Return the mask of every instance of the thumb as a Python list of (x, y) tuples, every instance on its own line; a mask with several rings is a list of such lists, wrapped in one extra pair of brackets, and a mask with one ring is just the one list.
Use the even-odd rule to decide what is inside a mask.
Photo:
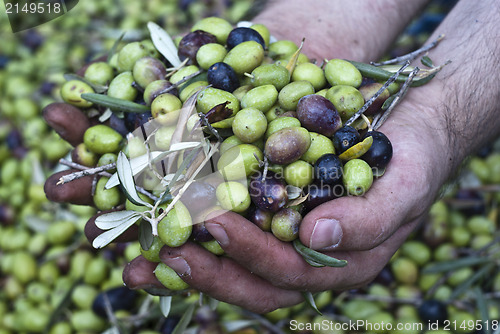
[(384, 176), (374, 181), (373, 186), (362, 196), (347, 196), (335, 199), (319, 206), (306, 215), (301, 224), (299, 234), (301, 242), (314, 250), (328, 251), (333, 250), (356, 251), (370, 250), (379, 245), (386, 240), (402, 225), (406, 222), (415, 221), (425, 214), (427, 208), (433, 199), (425, 185), (429, 183), (424, 173), (415, 173), (423, 167), (406, 158), (404, 154), (398, 155), (396, 151)]

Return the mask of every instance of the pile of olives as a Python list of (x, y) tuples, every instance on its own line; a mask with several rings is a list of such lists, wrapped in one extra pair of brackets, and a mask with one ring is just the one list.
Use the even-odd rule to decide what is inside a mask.
[[(262, 24), (235, 28), (227, 21), (212, 16), (197, 22), (188, 34), (177, 40), (177, 58), (183, 63), (175, 68), (166, 60), (173, 55), (161, 54), (150, 39), (128, 43), (115, 53), (91, 63), (61, 86), (61, 96), (65, 103), (53, 103), (44, 109), (44, 118), (65, 139), (74, 146), (72, 153), (73, 162), (89, 168), (108, 165), (117, 161), (118, 153), (123, 150), (131, 161), (154, 152), (168, 151), (179, 142), (178, 134), (183, 132), (182, 141), (194, 140), (196, 130), (203, 131), (199, 141), (206, 139), (220, 144), (219, 153), (211, 159), (212, 169), (183, 189), (183, 193), (173, 192), (170, 200), (177, 195), (182, 197), (158, 224), (158, 236), (154, 235), (153, 244), (143, 246), (143, 254), (148, 260), (159, 262), (158, 253), (163, 244), (176, 248), (191, 238), (217, 254), (223, 251), (204, 227), (207, 215), (217, 210), (228, 210), (241, 214), (265, 231), (269, 231), (282, 241), (296, 240), (302, 216), (319, 205), (342, 196), (362, 196), (369, 190), (375, 178), (382, 175), (392, 156), (392, 146), (386, 135), (371, 128), (369, 119), (381, 111), (382, 103), (399, 87), (392, 85), (380, 95), (365, 113), (364, 120), (348, 121), (383, 84), (362, 76), (359, 70), (348, 61), (335, 58), (321, 65), (308, 59), (294, 42), (285, 40), (271, 42), (270, 31)], [(130, 200), (118, 187), (105, 186), (110, 182), (109, 176), (101, 176), (93, 189), (93, 203), (80, 202), (79, 193), (92, 190), (92, 175), (59, 186), (55, 184), (60, 177), (75, 171), (66, 171), (55, 175), (47, 182), (46, 187), (64, 187), (74, 195), (72, 200), (80, 204), (93, 204), (99, 210), (115, 210), (125, 204), (125, 209), (143, 212), (148, 208)], [(141, 198), (153, 205), (165, 196), (165, 177), (172, 177), (176, 170), (165, 168), (165, 162), (155, 163), (134, 176), (136, 184), (142, 188)], [(174, 166), (181, 167), (195, 149), (184, 149)], [(169, 279), (160, 279), (173, 289), (184, 289), (186, 285), (177, 277), (179, 285), (168, 284)], [(167, 202), (156, 206), (158, 215), (168, 206)], [(112, 165), (106, 171), (115, 172)]]

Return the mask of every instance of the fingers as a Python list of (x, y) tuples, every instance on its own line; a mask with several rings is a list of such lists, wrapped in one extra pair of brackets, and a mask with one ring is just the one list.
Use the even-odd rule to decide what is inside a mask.
[(46, 196), (50, 201), (57, 202), (64, 202), (79, 205), (85, 205), (92, 206), (93, 202), (91, 194), (92, 192), (92, 188), (93, 176), (86, 176), (72, 181), (68, 183), (61, 184), (57, 184), (62, 176), (70, 174), (79, 171), (74, 169), (71, 169), (59, 172), (52, 175), (47, 179), (44, 185), (44, 189)]
[(143, 256), (138, 256), (128, 264), (124, 269), (122, 277), (125, 284), (128, 288), (133, 289), (150, 289), (154, 290), (161, 289), (165, 289), (163, 285), (161, 284), (153, 273), (158, 263), (147, 261)]
[(69, 142), (73, 147), (83, 142), (83, 137), (86, 129), (90, 127), (90, 122), (87, 116), (79, 109), (67, 103), (51, 103), (43, 109), (43, 116), (49, 126), (53, 128), (61, 137), (63, 139)]
[(280, 289), (262, 278), (252, 273), (228, 257), (218, 257), (193, 243), (186, 243), (185, 245), (175, 248), (164, 247), (159, 255), (162, 261), (176, 271), (182, 279), (192, 287), (213, 297), (218, 300), (241, 306), (251, 311), (265, 313), (280, 307), (292, 306), (302, 301), (302, 297), (299, 292)]
[[(96, 218), (104, 214), (117, 211), (119, 210), (109, 210), (107, 211), (103, 211), (96, 215), (90, 218), (86, 224), (84, 229), (84, 233), (88, 240), (91, 245), (95, 238), (101, 234), (105, 231), (97, 227), (95, 223)], [(133, 241), (137, 240), (139, 228), (137, 224), (135, 224), (130, 227), (123, 233), (116, 238), (113, 242), (126, 242)]]

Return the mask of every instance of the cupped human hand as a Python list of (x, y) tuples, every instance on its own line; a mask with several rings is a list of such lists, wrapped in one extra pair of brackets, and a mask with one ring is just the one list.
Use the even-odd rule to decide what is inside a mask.
[[(375, 181), (371, 189), (361, 197), (345, 196), (323, 204), (305, 215), (300, 227), (300, 239), (303, 244), (331, 256), (348, 261), (347, 267), (338, 268), (326, 267), (320, 268), (312, 267), (296, 252), (291, 243), (279, 240), (236, 213), (228, 212), (206, 222), (205, 226), (225, 251), (225, 256), (219, 257), (190, 242), (176, 248), (164, 247), (160, 254), (161, 260), (176, 271), (182, 279), (192, 287), (219, 300), (238, 305), (255, 312), (262, 313), (302, 302), (302, 291), (346, 290), (365, 285), (375, 278), (426, 213), (448, 175), (446, 148), (447, 140), (441, 135), (442, 131), (436, 118), (415, 103), (410, 102), (402, 105), (380, 130), (386, 134), (393, 144), (393, 157), (383, 177)], [(126, 267), (123, 280), (130, 288), (147, 288), (161, 286), (151, 271), (143, 270), (148, 266), (145, 258), (139, 257)]]

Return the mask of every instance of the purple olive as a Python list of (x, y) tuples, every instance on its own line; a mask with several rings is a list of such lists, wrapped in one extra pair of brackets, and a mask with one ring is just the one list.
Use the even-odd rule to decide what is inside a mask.
[(207, 32), (199, 30), (195, 30), (197, 31), (191, 32), (182, 38), (179, 44), (178, 50), (178, 54), (181, 60), (186, 60), (184, 59), (189, 58), (192, 64), (196, 64), (196, 55), (200, 47), (206, 44), (218, 42), (215, 36)]
[(265, 178), (259, 173), (254, 174), (251, 178), (249, 186), (249, 191), (252, 202), (259, 208), (273, 212), (277, 212), (286, 205), (288, 198), (286, 188), (286, 184), (283, 179), (278, 178), (275, 173), (268, 171)]
[(303, 127), (310, 131), (322, 134), (328, 137), (330, 137), (342, 126), (341, 117), (331, 101), (319, 95), (312, 94), (302, 97), (299, 101), (297, 107), (297, 116)]

